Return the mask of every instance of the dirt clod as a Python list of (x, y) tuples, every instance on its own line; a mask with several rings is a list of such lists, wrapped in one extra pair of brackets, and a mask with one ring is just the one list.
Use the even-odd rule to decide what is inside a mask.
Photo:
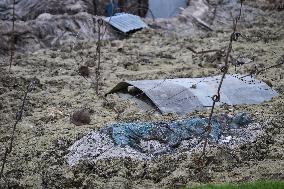
[(88, 124), (91, 122), (90, 113), (90, 111), (86, 109), (81, 109), (83, 110), (78, 110), (73, 113), (71, 117), (71, 122), (77, 126), (80, 126)]

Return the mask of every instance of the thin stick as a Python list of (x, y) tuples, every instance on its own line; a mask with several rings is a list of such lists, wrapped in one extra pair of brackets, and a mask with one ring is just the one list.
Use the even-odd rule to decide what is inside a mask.
[(196, 54), (202, 54), (214, 52), (218, 52), (221, 51), (217, 49), (207, 50), (197, 51), (191, 47), (188, 47), (186, 48)]
[(241, 0), (241, 5), (238, 17), (236, 17), (233, 21), (233, 32), (231, 33), (230, 40), (227, 50), (226, 55), (225, 61), (225, 65), (221, 68), (221, 70), (223, 73), (217, 90), (217, 94), (212, 97), (213, 102), (210, 113), (208, 121), (208, 124), (205, 131), (206, 133), (205, 139), (201, 155), (199, 159), (200, 161), (202, 157), (205, 156), (206, 148), (208, 143), (208, 139), (212, 129), (212, 119), (216, 103), (220, 101), (220, 93), (222, 85), (229, 68), (229, 59), (232, 48), (233, 41), (236, 41), (238, 36), (236, 35), (237, 25), (242, 13), (242, 2)]
[(101, 54), (101, 26), (103, 25), (103, 21), (104, 20), (100, 19), (98, 21), (98, 35), (97, 50), (96, 55), (98, 56), (98, 60), (96, 72), (96, 93), (98, 96), (99, 92), (99, 86), (100, 74)]
[(15, 31), (14, 33), (15, 29), (15, 0), (13, 0), (12, 16), (12, 33), (11, 42), (10, 49), (11, 47), (10, 52), (11, 50), (10, 57), (10, 62), (9, 69), (10, 71), (13, 61), (14, 57), (15, 45)]
[(30, 82), (26, 89), (23, 100), (22, 99), (22, 104), (19, 111), (17, 112), (16, 116), (16, 120), (13, 126), (12, 134), (10, 138), (9, 144), (6, 148), (4, 156), (2, 162), (2, 164), (0, 172), (0, 179), (2, 178), (6, 162), (7, 162), (8, 155), (12, 152), (13, 144), (14, 141), (16, 128), (18, 124), (22, 118), (23, 113), (26, 102), (27, 96), (28, 94), (31, 90), (33, 84), (33, 80), (32, 82)]
[[(270, 66), (266, 68), (264, 68), (260, 70), (259, 70), (254, 74), (256, 75), (262, 74), (261, 73), (273, 68), (277, 67), (284, 64), (284, 60), (283, 62), (275, 64), (275, 65)], [(250, 73), (250, 74), (245, 75), (239, 78), (241, 79), (246, 77), (254, 75), (252, 74), (254, 73)]]

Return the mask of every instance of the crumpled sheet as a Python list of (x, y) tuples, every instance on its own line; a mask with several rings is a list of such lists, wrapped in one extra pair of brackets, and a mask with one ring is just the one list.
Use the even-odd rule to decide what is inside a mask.
[[(69, 153), (66, 157), (68, 164), (72, 166), (77, 164), (81, 161), (87, 160), (93, 162), (101, 159), (120, 158), (129, 158), (143, 160), (147, 160), (167, 154), (173, 155), (187, 151), (189, 152), (200, 147), (201, 143), (207, 134), (206, 129), (208, 125), (208, 118), (200, 117), (194, 117), (192, 118), (166, 122), (145, 122), (117, 123), (111, 124), (103, 128), (99, 131), (94, 131), (75, 142), (69, 149)], [(234, 116), (230, 116), (223, 114), (213, 116), (211, 124), (212, 128), (209, 135), (209, 142), (220, 145), (225, 145), (230, 148), (233, 148), (239, 145), (254, 141), (263, 131), (261, 126), (256, 123), (252, 123), (252, 120), (248, 114), (244, 113), (241, 113)]]
[[(155, 140), (169, 145), (169, 146), (174, 148), (180, 144), (182, 140), (187, 140), (195, 136), (202, 136), (205, 130), (205, 128), (208, 124), (208, 120), (200, 118), (195, 118), (187, 120), (182, 120), (171, 122), (156, 122), (134, 123), (120, 123), (111, 125), (110, 128), (111, 135), (114, 141), (117, 145), (124, 146), (128, 145), (134, 148), (138, 147), (140, 140), (150, 141), (151, 140)], [(216, 141), (218, 140), (220, 133), (219, 124), (214, 117), (212, 124), (213, 129), (210, 135), (210, 139)]]
[[(151, 122), (129, 123), (116, 123), (111, 125), (106, 128), (107, 132), (111, 137), (114, 141), (116, 145), (119, 145), (123, 147), (127, 145), (131, 147), (139, 150), (139, 144), (141, 140), (147, 141), (154, 140), (158, 141), (164, 144), (168, 144), (169, 147), (174, 148), (178, 146), (183, 140), (188, 140), (194, 138), (203, 138), (206, 134), (206, 128), (208, 125), (208, 118), (193, 117), (194, 118), (175, 121), (169, 122)], [(213, 142), (217, 142), (221, 135), (222, 130), (227, 127), (228, 129), (232, 128), (237, 129), (245, 126), (252, 122), (249, 116), (245, 113), (241, 113), (232, 118), (225, 115), (213, 116), (212, 118), (211, 125), (212, 129), (209, 135), (209, 140)]]

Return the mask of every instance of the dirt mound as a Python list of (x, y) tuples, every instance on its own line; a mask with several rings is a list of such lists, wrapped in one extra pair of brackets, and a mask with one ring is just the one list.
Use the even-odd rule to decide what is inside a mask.
[[(15, 30), (14, 34), (15, 40), (15, 46), (16, 50), (21, 52), (26, 51), (31, 51), (38, 50), (42, 48), (51, 48), (61, 46), (64, 44), (74, 44), (80, 41), (95, 41), (97, 38), (97, 21), (98, 17), (95, 17), (87, 13), (80, 13), (73, 15), (53, 15), (47, 13), (39, 15), (37, 19), (24, 22), (20, 21), (16, 21), (15, 26)], [(0, 25), (1, 37), (3, 41), (1, 45), (3, 51), (8, 51), (10, 48), (10, 43), (12, 36), (12, 32), (11, 30), (12, 26), (12, 22), (1, 22)], [(104, 36), (105, 38), (109, 38), (108, 31)]]
[[(91, 0), (75, 0), (77, 1), (71, 0), (58, 1), (56, 0), (47, 0), (43, 1), (39, 0), (17, 0), (19, 1), (15, 1), (15, 16), (16, 20), (22, 20), (24, 21), (36, 19), (39, 15), (45, 13), (49, 13), (55, 15), (60, 15), (64, 14), (73, 15), (82, 12), (93, 13), (93, 1)], [(5, 0), (0, 2), (0, 19), (3, 20), (12, 20), (12, 15), (13, 1)]]

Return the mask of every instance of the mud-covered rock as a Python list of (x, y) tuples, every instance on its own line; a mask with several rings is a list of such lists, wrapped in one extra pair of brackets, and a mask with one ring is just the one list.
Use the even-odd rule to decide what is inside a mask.
[[(37, 50), (41, 48), (48, 48), (61, 46), (64, 44), (68, 44), (73, 45), (81, 41), (94, 41), (97, 39), (96, 24), (97, 19), (91, 15), (87, 13), (79, 13), (75, 15), (53, 15), (46, 13), (40, 15), (37, 19), (28, 21), (26, 22), (16, 21), (15, 25), (15, 29), (14, 33), (11, 31), (12, 23), (7, 21), (5, 22), (1, 22), (0, 25), (1, 37), (3, 41), (1, 44), (1, 50), (6, 52), (11, 49), (11, 41), (13, 35), (15, 39), (14, 42), (16, 51), (32, 51)], [(107, 37), (107, 34), (103, 37)]]
[[(76, 14), (80, 12), (84, 12), (93, 13), (93, 1), (91, 0), (67, 0), (63, 1), (51, 0), (47, 0), (43, 1), (39, 0), (19, 0), (15, 1), (15, 16), (16, 20), (31, 20), (35, 19), (40, 15), (44, 13), (49, 13), (55, 15), (66, 14), (71, 15)], [(12, 20), (12, 15), (13, 1), (11, 0), (5, 0), (0, 2), (0, 19), (3, 20)]]

